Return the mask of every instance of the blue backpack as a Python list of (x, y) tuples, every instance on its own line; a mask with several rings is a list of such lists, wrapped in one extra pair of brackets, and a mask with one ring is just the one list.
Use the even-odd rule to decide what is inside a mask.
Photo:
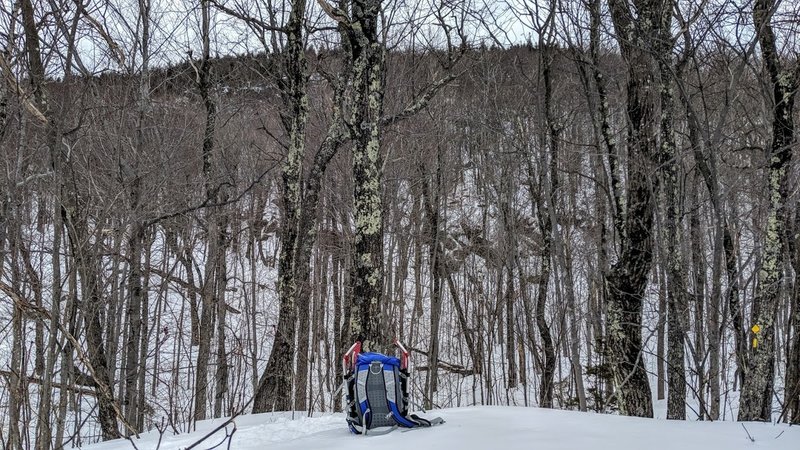
[[(345, 354), (343, 360), (346, 401), (347, 421), (350, 431), (355, 434), (381, 434), (390, 432), (398, 427), (411, 428), (428, 427), (445, 422), (440, 418), (428, 420), (408, 412), (409, 407), (408, 382), (409, 377), (408, 362), (408, 352), (399, 342), (395, 342), (401, 352), (401, 357), (397, 357), (371, 352), (361, 352), (361, 342), (356, 342)], [(382, 431), (370, 431), (381, 427)]]

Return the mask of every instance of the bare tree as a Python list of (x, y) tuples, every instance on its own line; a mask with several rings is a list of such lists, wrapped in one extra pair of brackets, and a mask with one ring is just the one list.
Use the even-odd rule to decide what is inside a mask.
[(108, 439), (119, 437), (118, 421), (119, 409), (111, 392), (112, 380), (107, 358), (103, 333), (101, 292), (98, 265), (91, 248), (91, 239), (88, 232), (86, 212), (77, 201), (78, 192), (73, 179), (67, 175), (71, 167), (70, 155), (59, 141), (60, 132), (55, 109), (49, 104), (44, 69), (39, 44), (39, 37), (33, 6), (30, 0), (22, 0), (21, 9), (32, 92), (35, 100), (35, 106), (41, 114), (38, 118), (46, 128), (47, 141), (54, 173), (61, 175), (62, 184), (61, 188), (65, 193), (60, 213), (65, 218), (71, 252), (76, 264), (76, 270), (80, 273), (85, 319), (85, 327), (90, 367), (97, 392), (99, 419), (104, 438)]
[[(290, 410), (294, 399), (297, 406), (305, 405), (305, 395), (292, 396), (292, 386), (299, 392), (305, 392), (307, 364), (306, 348), (301, 348), (302, 354), (298, 356), (298, 374), (295, 384), (293, 365), (298, 322), (298, 308), (305, 313), (300, 317), (306, 324), (300, 329), (308, 331), (308, 306), (306, 302), (311, 292), (309, 286), (310, 260), (317, 220), (317, 208), (324, 174), (327, 166), (338, 150), (346, 136), (342, 128), (340, 108), (336, 103), (326, 136), (314, 155), (313, 163), (306, 176), (304, 168), (306, 141), (306, 125), (308, 118), (308, 98), (307, 85), (309, 74), (307, 69), (305, 31), (306, 1), (292, 1), (285, 31), (287, 39), (283, 53), (285, 79), (278, 78), (283, 101), (289, 112), (283, 116), (284, 127), (289, 138), (288, 155), (282, 170), (284, 210), (279, 267), (280, 310), (276, 332), (276, 340), (266, 368), (259, 382), (254, 401), (254, 412), (262, 412), (271, 409)], [(334, 95), (337, 100), (341, 94), (341, 87), (337, 84)]]
[[(674, 71), (672, 62), (673, 40), (670, 30), (672, 4), (661, 5), (668, 11), (662, 11), (658, 17), (661, 22), (658, 35), (653, 50), (659, 56), (658, 63), (660, 82), (660, 116), (659, 133), (660, 143), (657, 153), (657, 158), (659, 162), (661, 187), (664, 198), (664, 222), (662, 226), (662, 251), (666, 253), (665, 260), (667, 279), (667, 380), (668, 384), (667, 409), (667, 418), (672, 419), (686, 420), (686, 401), (685, 330), (688, 324), (688, 310), (685, 273), (681, 244), (683, 240), (682, 235), (683, 199), (681, 159), (677, 150), (674, 127), (675, 111), (672, 76)], [(683, 72), (680, 67), (676, 72)], [(682, 60), (679, 64), (685, 64)]]

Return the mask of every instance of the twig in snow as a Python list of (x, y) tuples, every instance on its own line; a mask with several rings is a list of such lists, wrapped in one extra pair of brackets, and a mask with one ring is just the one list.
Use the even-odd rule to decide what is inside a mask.
[(157, 443), (156, 450), (159, 450), (161, 446), (163, 437), (167, 427), (166, 419), (162, 416), (160, 424), (156, 425), (156, 428), (159, 434), (159, 438)]
[(213, 446), (208, 448), (208, 450), (212, 450), (220, 447), (227, 442), (227, 449), (230, 450), (233, 436), (237, 429), (235, 422), (232, 423), (233, 428), (229, 431), (227, 426), (225, 426), (225, 431), (226, 435), (219, 443)]
[[(242, 407), (242, 408), (227, 420), (204, 436), (199, 440), (184, 449), (185, 450), (190, 450), (197, 447), (201, 443), (222, 429), (226, 429), (226, 437), (218, 446), (226, 441), (224, 440), (232, 437), (236, 430), (236, 426), (234, 420), (239, 416), (249, 407), (252, 402), (254, 397), (251, 397)], [(233, 430), (229, 433), (227, 430), (227, 426), (233, 422)], [(229, 446), (230, 448), (230, 441)]]
[(755, 439), (751, 436), (749, 432), (745, 426), (744, 423), (741, 423), (742, 428), (744, 429), (747, 434), (747, 435), (751, 442), (755, 442)]

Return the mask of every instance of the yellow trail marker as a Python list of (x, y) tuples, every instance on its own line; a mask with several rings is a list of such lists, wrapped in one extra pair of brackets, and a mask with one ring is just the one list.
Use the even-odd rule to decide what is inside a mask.
[(757, 324), (756, 325), (752, 325), (754, 326), (750, 329), (754, 332), (752, 333), (759, 333), (761, 330), (760, 326)]
[(756, 338), (754, 338), (752, 342), (753, 348), (757, 348), (758, 346), (758, 339)]

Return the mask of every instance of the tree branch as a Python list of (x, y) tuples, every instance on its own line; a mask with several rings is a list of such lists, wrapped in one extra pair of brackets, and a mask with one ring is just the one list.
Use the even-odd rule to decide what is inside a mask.
[(17, 82), (9, 65), (2, 52), (0, 52), (0, 70), (8, 83), (14, 88), (20, 100), (28, 111), (40, 122), (43, 124), (48, 124), (48, 120), (40, 110), (29, 100), (28, 96), (22, 87)]
[(210, 4), (221, 11), (233, 17), (241, 20), (252, 26), (257, 27), (263, 31), (269, 31), (285, 33), (286, 31), (286, 27), (278, 27), (267, 23), (261, 20), (245, 14), (245, 13), (231, 9), (222, 4), (220, 4), (218, 0), (209, 0)]
[(422, 95), (417, 97), (417, 99), (406, 107), (403, 111), (395, 115), (382, 118), (381, 123), (382, 126), (391, 126), (416, 114), (426, 108), (432, 98), (443, 88), (463, 73), (463, 71), (458, 74), (451, 73), (429, 85)]
[(339, 23), (346, 26), (350, 27), (350, 20), (346, 13), (342, 9), (333, 6), (325, 0), (317, 0), (317, 2), (323, 10), (330, 18)]

